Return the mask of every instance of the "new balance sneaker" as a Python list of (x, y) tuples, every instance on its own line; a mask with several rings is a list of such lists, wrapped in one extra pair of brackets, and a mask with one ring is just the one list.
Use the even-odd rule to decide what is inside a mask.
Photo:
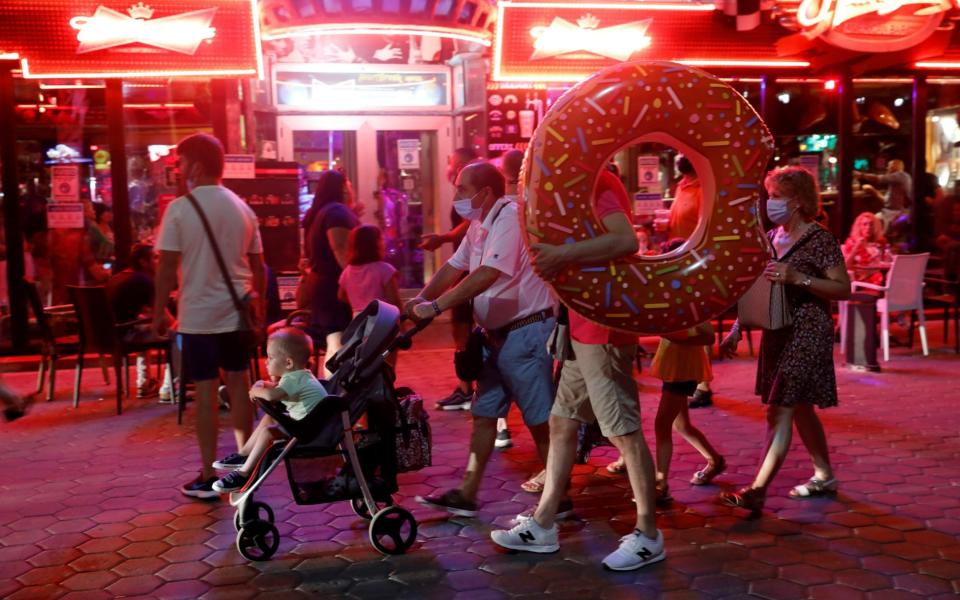
[(478, 512), (477, 504), (465, 499), (459, 490), (455, 489), (446, 492), (441, 495), (429, 496), (425, 497), (417, 496), (416, 501), (426, 506), (437, 509), (446, 511), (454, 515), (466, 517), (475, 517)]
[(460, 410), (470, 410), (473, 398), (473, 394), (462, 391), (458, 386), (449, 396), (437, 402), (436, 407), (441, 410), (449, 411)]
[(491, 540), (496, 544), (506, 549), (538, 553), (552, 553), (559, 550), (557, 528), (555, 524), (549, 529), (543, 528), (532, 518), (521, 519), (511, 530), (496, 530), (491, 532)]
[(237, 453), (233, 453), (224, 458), (214, 462), (211, 466), (215, 469), (222, 470), (235, 470), (241, 467), (245, 464), (247, 457)]
[(510, 432), (507, 428), (497, 432), (495, 443), (495, 447), (498, 449), (507, 449), (513, 446)]
[(658, 530), (656, 539), (649, 539), (638, 530), (635, 531), (621, 538), (619, 548), (605, 558), (602, 563), (605, 568), (616, 571), (627, 571), (637, 569), (664, 560), (666, 556), (662, 532)]
[(195, 479), (181, 486), (180, 490), (184, 495), (201, 499), (210, 499), (219, 497), (219, 493), (212, 488), (217, 479), (215, 476), (205, 480), (201, 478), (203, 476), (199, 474)]
[[(571, 498), (565, 497), (559, 502), (557, 511), (553, 518), (556, 520), (563, 520), (573, 516), (573, 503)], [(532, 518), (536, 508), (531, 508), (524, 512), (517, 515), (514, 523), (520, 523), (522, 520)]]
[(239, 470), (234, 470), (212, 484), (212, 489), (219, 493), (225, 493), (237, 491), (244, 487), (249, 480), (249, 476), (243, 475)]

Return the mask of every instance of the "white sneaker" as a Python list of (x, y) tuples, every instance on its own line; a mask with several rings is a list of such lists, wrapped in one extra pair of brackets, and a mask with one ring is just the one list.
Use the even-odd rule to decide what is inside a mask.
[(533, 518), (526, 518), (521, 520), (510, 530), (496, 530), (491, 532), (491, 538), (494, 543), (504, 548), (513, 550), (540, 553), (552, 553), (559, 550), (556, 524), (549, 529), (542, 528)]
[(621, 538), (619, 548), (604, 559), (602, 563), (605, 568), (616, 571), (626, 571), (635, 569), (664, 560), (666, 556), (662, 532), (658, 530), (656, 540), (651, 539), (642, 534), (638, 529), (633, 532)]

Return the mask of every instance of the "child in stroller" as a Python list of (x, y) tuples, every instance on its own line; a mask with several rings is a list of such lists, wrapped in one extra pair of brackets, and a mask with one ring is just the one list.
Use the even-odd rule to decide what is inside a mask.
[[(274, 332), (268, 337), (266, 367), (268, 375), (277, 381), (257, 381), (249, 391), (251, 401), (259, 399), (269, 402), (281, 401), (291, 419), (301, 421), (328, 395), (326, 389), (306, 367), (313, 352), (311, 338), (299, 328), (285, 327)], [(276, 422), (270, 415), (265, 415), (239, 453), (232, 454), (214, 463), (213, 468), (222, 470), (235, 469), (213, 484), (213, 490), (222, 493), (232, 492), (242, 488), (248, 481), (260, 459), (275, 441), (287, 437), (276, 428)]]
[[(237, 508), (234, 524), (238, 532), (236, 544), (240, 554), (251, 560), (268, 560), (279, 547), (279, 534), (270, 505), (254, 499), (254, 495), (273, 471), (285, 464), (293, 500), (300, 506), (349, 501), (356, 515), (369, 520), (369, 537), (373, 547), (386, 554), (400, 554), (410, 548), (416, 540), (417, 522), (403, 507), (393, 505), (392, 494), (398, 491), (396, 474), (429, 465), (429, 428), (426, 413), (413, 409), (412, 395), (401, 400), (400, 396), (410, 391), (394, 388), (394, 374), (386, 360), (394, 351), (409, 349), (413, 335), (427, 325), (424, 321), (400, 335), (400, 315), (397, 307), (375, 300), (350, 323), (343, 335), (343, 346), (327, 363), (335, 375), (322, 385), (330, 392), (303, 420), (292, 419), (273, 404), (258, 398), (257, 404), (274, 419), (288, 440), (274, 442), (255, 466), (247, 483), (230, 497), (231, 504)], [(362, 418), (366, 421), (362, 430), (354, 427)]]

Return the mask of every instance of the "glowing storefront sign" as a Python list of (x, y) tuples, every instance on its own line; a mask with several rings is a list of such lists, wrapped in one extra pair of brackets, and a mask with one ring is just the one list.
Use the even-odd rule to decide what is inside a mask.
[(561, 17), (555, 17), (548, 27), (536, 27), (531, 30), (534, 50), (529, 60), (539, 60), (579, 51), (583, 51), (620, 61), (626, 61), (635, 53), (650, 45), (650, 38), (644, 35), (652, 20), (636, 21), (598, 29), (601, 20), (589, 13), (577, 20), (576, 25)]
[(213, 39), (217, 31), (210, 26), (217, 11), (214, 7), (151, 20), (154, 10), (141, 2), (127, 9), (129, 16), (100, 5), (92, 17), (78, 16), (70, 19), (70, 26), (78, 31), (77, 38), (79, 45), (76, 53), (81, 54), (136, 43), (190, 55), (195, 54), (201, 42)]
[(497, 29), (494, 47), (493, 80), (499, 82), (568, 82), (581, 80), (602, 68), (618, 62), (641, 59), (674, 61), (692, 66), (746, 68), (806, 68), (810, 61), (776, 57), (775, 45), (780, 33), (772, 27), (748, 38), (717, 26), (714, 3), (687, 2), (679, 3), (629, 2), (539, 2), (503, 0), (498, 5)]
[(19, 54), (24, 77), (42, 79), (84, 79), (193, 76), (261, 76), (262, 70), (257, 0), (0, 0), (0, 47)]
[(941, 23), (944, 13), (960, 6), (960, 0), (862, 0), (802, 0), (797, 13), (797, 21), (804, 29), (804, 35), (811, 39), (819, 37), (831, 45), (852, 50), (866, 52), (893, 52), (912, 47), (927, 39)]

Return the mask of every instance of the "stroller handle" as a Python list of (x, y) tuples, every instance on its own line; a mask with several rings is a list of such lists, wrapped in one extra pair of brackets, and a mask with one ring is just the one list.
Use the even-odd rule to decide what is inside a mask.
[(432, 323), (433, 319), (415, 320), (411, 319), (407, 314), (402, 314), (399, 319), (398, 324), (410, 320), (414, 322), (414, 327), (398, 335), (391, 346), (391, 349), (404, 350), (409, 350), (412, 346), (412, 338), (418, 333), (424, 329)]

